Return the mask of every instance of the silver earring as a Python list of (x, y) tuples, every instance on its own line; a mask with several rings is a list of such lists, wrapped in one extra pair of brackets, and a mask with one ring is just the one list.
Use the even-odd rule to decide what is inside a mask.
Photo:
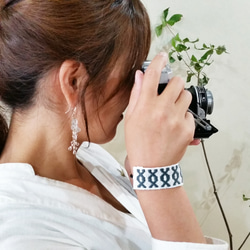
[(78, 149), (79, 145), (79, 143), (77, 141), (77, 135), (81, 130), (78, 126), (78, 121), (76, 117), (75, 118), (76, 114), (76, 106), (73, 110), (71, 123), (72, 137), (71, 145), (69, 146), (68, 150), (73, 152), (74, 156), (75, 155)]

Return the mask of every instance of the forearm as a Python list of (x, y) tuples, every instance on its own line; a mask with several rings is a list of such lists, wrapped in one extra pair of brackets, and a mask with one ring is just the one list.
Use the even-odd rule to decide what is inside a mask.
[[(189, 92), (184, 89), (185, 84), (181, 79), (176, 77), (171, 79), (164, 91), (159, 95), (157, 91), (159, 83), (161, 71), (166, 64), (167, 60), (167, 54), (161, 53), (152, 60), (144, 75), (139, 71), (136, 72), (135, 83), (131, 95), (125, 119), (125, 133), (126, 145), (128, 156), (131, 166), (131, 171), (136, 166), (155, 169), (164, 166), (170, 166), (180, 161), (185, 153), (187, 147), (193, 140), (195, 125), (193, 117), (187, 110), (191, 102), (192, 97)], [(206, 243), (202, 233), (184, 189), (181, 187), (170, 188), (155, 190), (139, 190), (135, 188), (150, 230), (153, 237), (160, 240), (184, 242)]]
[(177, 188), (160, 190), (152, 190), (148, 191), (142, 190), (137, 190), (137, 194), (151, 233), (154, 238), (167, 241), (189, 242), (200, 243), (205, 243), (205, 240), (195, 216), (192, 208), (185, 191), (182, 186)]

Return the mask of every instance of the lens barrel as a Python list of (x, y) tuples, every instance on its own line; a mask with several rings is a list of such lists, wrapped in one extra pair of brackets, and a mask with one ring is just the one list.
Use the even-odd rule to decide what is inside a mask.
[(198, 108), (199, 107), (205, 111), (205, 116), (208, 114), (212, 114), (213, 110), (214, 102), (212, 92), (208, 90), (203, 87), (197, 86), (192, 86), (187, 89), (192, 95), (192, 101), (189, 108), (196, 114), (199, 115)]

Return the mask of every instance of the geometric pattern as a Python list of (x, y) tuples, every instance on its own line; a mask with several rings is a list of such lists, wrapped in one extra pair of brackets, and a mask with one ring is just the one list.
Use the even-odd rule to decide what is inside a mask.
[(153, 168), (146, 168), (139, 166), (137, 166), (133, 167), (133, 189), (138, 190), (152, 190), (165, 189), (178, 187), (183, 185), (183, 178), (181, 173), (181, 169), (179, 164), (175, 164), (175, 165)]

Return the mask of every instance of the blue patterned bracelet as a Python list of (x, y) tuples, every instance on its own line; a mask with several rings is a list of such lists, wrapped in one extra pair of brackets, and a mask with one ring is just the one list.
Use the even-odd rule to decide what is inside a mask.
[(151, 168), (146, 168), (139, 166), (137, 166), (133, 167), (133, 189), (138, 190), (155, 190), (173, 188), (178, 187), (183, 185), (183, 177), (181, 171), (181, 169), (179, 163), (174, 165), (161, 167)]

